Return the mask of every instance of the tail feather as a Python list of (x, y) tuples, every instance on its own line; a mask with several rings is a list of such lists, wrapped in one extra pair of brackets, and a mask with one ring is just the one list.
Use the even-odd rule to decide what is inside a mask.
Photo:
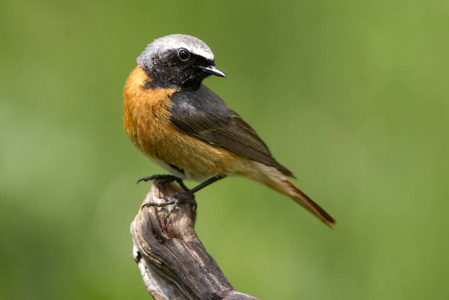
[(303, 192), (292, 183), (288, 180), (283, 181), (288, 185), (291, 192), (289, 196), (299, 204), (307, 209), (323, 221), (327, 225), (332, 228), (332, 225), (336, 223), (336, 220), (328, 213)]
[(254, 161), (251, 168), (244, 168), (241, 175), (259, 182), (269, 187), (274, 190), (290, 197), (296, 202), (304, 207), (319, 218), (327, 225), (332, 228), (332, 227), (336, 222), (334, 218), (297, 187), (293, 183), (289, 181), (281, 171), (274, 167), (268, 166)]

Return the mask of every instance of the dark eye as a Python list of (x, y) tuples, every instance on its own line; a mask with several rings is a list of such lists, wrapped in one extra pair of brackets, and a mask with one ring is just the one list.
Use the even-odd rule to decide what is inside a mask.
[(178, 50), (178, 54), (179, 58), (183, 61), (187, 61), (188, 60), (190, 56), (190, 52), (187, 50), (183, 48), (182, 48)]

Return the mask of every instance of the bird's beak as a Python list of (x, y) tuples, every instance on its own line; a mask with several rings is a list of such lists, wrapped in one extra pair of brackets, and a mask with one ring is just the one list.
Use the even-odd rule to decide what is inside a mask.
[(226, 75), (221, 71), (214, 66), (216, 65), (210, 65), (205, 67), (203, 66), (199, 66), (199, 67), (203, 72), (220, 77), (222, 77), (226, 78)]

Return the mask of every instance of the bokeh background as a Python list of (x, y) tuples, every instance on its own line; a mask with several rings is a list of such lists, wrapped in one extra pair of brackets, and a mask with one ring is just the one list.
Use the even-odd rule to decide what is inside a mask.
[(229, 78), (210, 78), (204, 81), (259, 132), (279, 160), (297, 175), (296, 183), (339, 221), (332, 231), (289, 199), (247, 179), (226, 179), (197, 194), (199, 213), (196, 227), (198, 235), (236, 289), (264, 299), (449, 299), (449, 256), (448, 226), (449, 108), (449, 1), (193, 1), (1, 0), (0, 11), (0, 299), (149, 299), (133, 257), (129, 227), (150, 184), (135, 185), (137, 178), (163, 172), (142, 155), (129, 141), (122, 126), (122, 89), (138, 55), (151, 40), (172, 33), (187, 33), (203, 39), (214, 51), (217, 65)]

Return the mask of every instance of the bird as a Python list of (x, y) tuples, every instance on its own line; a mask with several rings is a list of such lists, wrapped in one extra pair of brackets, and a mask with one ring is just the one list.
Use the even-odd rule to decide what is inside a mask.
[[(145, 177), (140, 180), (160, 179), (178, 182), (186, 192), (176, 194), (164, 204), (147, 204), (159, 206), (173, 205), (166, 218), (181, 202), (189, 202), (194, 193), (216, 181), (231, 176), (240, 176), (253, 180), (289, 197), (312, 213), (331, 228), (336, 222), (334, 218), (291, 182), (288, 178), (295, 178), (292, 172), (282, 165), (275, 159), (265, 143), (251, 126), (216, 94), (202, 83), (208, 76), (227, 77), (216, 66), (213, 52), (202, 40), (187, 34), (172, 34), (153, 40), (137, 58), (137, 65), (131, 72), (126, 81), (123, 91), (123, 124), (127, 134), (135, 146), (151, 160), (169, 172), (171, 175), (157, 175)], [(190, 190), (184, 185), (183, 180), (191, 180), (202, 182)]]

